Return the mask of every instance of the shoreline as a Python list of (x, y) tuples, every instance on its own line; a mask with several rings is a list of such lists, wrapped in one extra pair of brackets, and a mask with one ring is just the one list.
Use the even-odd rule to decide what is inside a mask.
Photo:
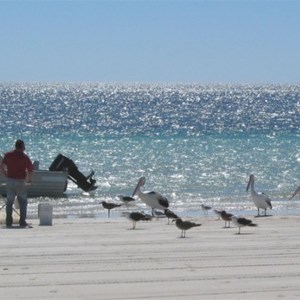
[[(142, 211), (146, 213), (151, 214), (151, 212), (146, 210), (146, 211), (136, 208), (137, 209), (119, 210), (112, 210), (109, 218), (108, 218), (106, 209), (97, 213), (83, 213), (57, 214), (53, 213), (53, 220), (72, 220), (74, 221), (83, 219), (108, 220), (121, 220), (126, 219), (122, 214), (126, 212)], [(290, 209), (282, 210), (267, 210), (267, 216), (265, 216), (261, 210), (259, 217), (256, 210), (226, 210), (226, 212), (229, 212), (236, 216), (249, 218), (253, 220), (268, 217), (300, 217), (300, 210), (294, 210)], [(211, 210), (206, 214), (200, 210), (187, 210), (185, 211), (176, 212), (179, 217), (183, 219), (190, 219), (213, 218), (217, 219), (219, 217)], [(39, 222), (38, 212), (36, 214), (28, 216), (27, 221), (29, 222), (34, 221), (35, 223)], [(5, 224), (5, 207), (0, 212), (0, 226)], [(14, 211), (13, 216), (14, 224), (18, 224), (19, 217)], [(153, 219), (168, 219), (164, 216), (159, 216), (157, 217), (153, 217)]]
[(75, 218), (53, 218), (53, 226), (39, 226), (39, 219), (32, 219), (33, 228), (16, 230), (1, 227), (1, 272), (0, 295), (6, 299), (155, 299), (216, 299), (220, 297), (224, 299), (273, 299), (278, 298), (299, 299), (300, 293), (299, 281), (300, 277), (300, 240), (299, 235), (300, 216), (276, 216), (256, 218), (250, 217), (259, 227), (243, 227), (239, 236), (237, 227), (231, 224), (231, 228), (224, 228), (224, 221), (218, 220), (216, 216), (201, 216), (191, 219), (203, 225), (186, 231), (186, 238), (180, 238), (181, 231), (173, 224), (167, 225), (167, 218), (137, 223), (136, 229), (132, 231), (132, 222), (124, 218)]

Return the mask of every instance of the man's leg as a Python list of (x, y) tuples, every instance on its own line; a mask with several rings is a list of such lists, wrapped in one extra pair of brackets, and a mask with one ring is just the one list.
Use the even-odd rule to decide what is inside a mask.
[(7, 193), (6, 212), (6, 226), (12, 226), (13, 222), (13, 220), (12, 216), (14, 200), (16, 195), (15, 186), (14, 182), (12, 180), (8, 180), (7, 183)]
[(27, 226), (26, 218), (27, 216), (27, 199), (25, 199), (17, 198), (19, 199), (20, 207), (20, 218), (19, 222), (20, 226)]
[(20, 226), (25, 226), (27, 225), (26, 221), (27, 213), (27, 203), (28, 205), (27, 196), (27, 192), (25, 187), (25, 183), (20, 183), (19, 190), (17, 194), (17, 198), (19, 203), (20, 209), (20, 218), (19, 222)]

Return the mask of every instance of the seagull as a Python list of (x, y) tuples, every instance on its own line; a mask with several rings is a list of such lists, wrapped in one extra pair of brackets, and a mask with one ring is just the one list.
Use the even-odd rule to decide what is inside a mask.
[(111, 202), (102, 201), (101, 203), (103, 207), (104, 208), (108, 210), (108, 218), (110, 218), (110, 210), (116, 208), (116, 207), (120, 207), (122, 204), (111, 203)]
[[(233, 214), (229, 213), (225, 212), (227, 211), (222, 210), (220, 215), (221, 217), (225, 222), (225, 226), (223, 227), (228, 228), (230, 227), (230, 221), (232, 221), (232, 218)], [(227, 224), (228, 221), (228, 227), (226, 226)]]
[(135, 229), (136, 227), (136, 222), (143, 220), (147, 221), (150, 220), (151, 220), (151, 216), (145, 215), (144, 213), (140, 212), (123, 212), (123, 215), (127, 217), (127, 218), (133, 222), (133, 228), (131, 229)]
[(290, 196), (289, 200), (293, 200), (292, 199), (295, 195), (300, 194), (300, 185), (295, 191), (291, 197)]
[(176, 220), (176, 224), (177, 228), (178, 228), (182, 231), (181, 234), (181, 238), (185, 238), (186, 229), (187, 230), (188, 230), (194, 227), (201, 226), (201, 224), (199, 224), (189, 221), (184, 221), (180, 218), (177, 218)]
[(142, 202), (143, 202), (152, 209), (152, 215), (154, 209), (164, 210), (168, 208), (169, 206), (169, 202), (166, 197), (163, 196), (159, 193), (154, 191), (148, 192), (142, 192), (140, 188), (145, 185), (146, 180), (145, 177), (141, 177), (139, 180), (137, 185), (132, 195), (133, 198), (136, 193)]
[(206, 206), (208, 205), (201, 204), (201, 209), (203, 210), (204, 214), (208, 214), (208, 211), (212, 209), (212, 207), (210, 206)]
[(118, 198), (123, 202), (127, 204), (134, 201), (136, 200), (134, 198), (130, 196), (118, 195)]
[(215, 210), (213, 210), (216, 215), (218, 216), (218, 221), (220, 219), (221, 215), (221, 210), (213, 209)]
[(258, 210), (258, 216), (260, 216), (259, 211), (259, 209), (264, 209), (265, 211), (265, 217), (266, 215), (266, 209), (268, 208), (272, 209), (271, 199), (265, 194), (263, 193), (257, 193), (254, 188), (254, 182), (255, 178), (253, 174), (251, 174), (249, 178), (249, 181), (246, 190), (247, 191), (248, 191), (250, 186), (251, 190), (251, 197), (254, 203)]
[(233, 223), (239, 228), (239, 230), (238, 234), (240, 234), (240, 231), (241, 227), (249, 226), (253, 227), (258, 226), (258, 225), (254, 223), (253, 224), (251, 220), (241, 217), (233, 216), (231, 218)]
[(179, 218), (175, 213), (168, 209), (165, 209), (164, 212), (166, 216), (168, 219), (168, 223), (169, 225), (169, 221), (170, 219), (174, 220), (175, 218), (175, 220)]

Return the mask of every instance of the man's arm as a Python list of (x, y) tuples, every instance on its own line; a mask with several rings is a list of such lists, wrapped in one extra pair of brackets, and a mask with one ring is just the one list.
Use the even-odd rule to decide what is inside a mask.
[(0, 172), (5, 176), (7, 176), (6, 167), (4, 163), (3, 165), (3, 160), (1, 156), (0, 157)]
[(32, 176), (33, 172), (31, 171), (32, 172), (28, 172), (28, 183), (31, 184), (32, 184)]
[(27, 173), (28, 174), (27, 181), (29, 184), (32, 184), (33, 170), (33, 165), (30, 159), (28, 158)]

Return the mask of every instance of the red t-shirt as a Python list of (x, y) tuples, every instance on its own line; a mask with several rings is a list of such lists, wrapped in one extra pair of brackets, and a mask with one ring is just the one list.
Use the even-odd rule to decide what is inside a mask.
[(7, 176), (8, 178), (19, 179), (25, 179), (26, 175), (26, 170), (31, 173), (33, 170), (33, 165), (31, 161), (27, 155), (21, 151), (15, 150), (5, 153), (2, 163), (6, 165), (7, 167)]

